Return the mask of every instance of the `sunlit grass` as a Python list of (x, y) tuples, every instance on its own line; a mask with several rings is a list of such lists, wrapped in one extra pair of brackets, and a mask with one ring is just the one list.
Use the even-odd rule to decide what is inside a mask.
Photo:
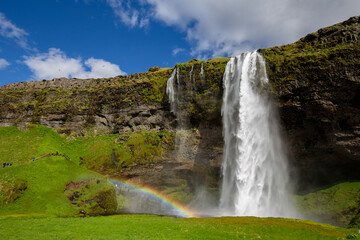
[(211, 218), (197, 219), (180, 219), (176, 218), (146, 215), (116, 215), (118, 216), (75, 218), (51, 218), (29, 217), (0, 217), (0, 238), (21, 239), (270, 239), (289, 239), (293, 240), (302, 239), (343, 239), (348, 235), (355, 232), (355, 230), (342, 228), (306, 221), (288, 219), (268, 218), (240, 217)]

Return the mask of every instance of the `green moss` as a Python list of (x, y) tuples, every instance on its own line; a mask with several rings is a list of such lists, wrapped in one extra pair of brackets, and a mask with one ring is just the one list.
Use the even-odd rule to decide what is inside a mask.
[(64, 193), (74, 207), (78, 208), (78, 213), (82, 210), (86, 212), (87, 215), (93, 215), (114, 213), (117, 209), (117, 205), (114, 186), (108, 184), (106, 180), (101, 180), (93, 178), (92, 179), (76, 181), (75, 182), (71, 181), (71, 182), (67, 184), (66, 189)]
[(167, 194), (165, 195), (172, 197), (170, 198), (175, 199), (180, 202), (186, 204), (190, 203), (193, 199), (194, 198), (194, 194), (186, 183), (186, 180), (184, 184), (178, 185), (174, 187), (165, 187), (162, 191), (162, 193)]
[(126, 169), (133, 167), (140, 164), (147, 164), (157, 162), (166, 159), (164, 150), (172, 148), (173, 143), (174, 134), (166, 131), (156, 132), (149, 132), (145, 131), (134, 133), (129, 133), (125, 136), (117, 134), (111, 134), (95, 129), (85, 129), (83, 137), (68, 137), (60, 135), (52, 129), (42, 126), (33, 125), (26, 131), (21, 131), (14, 127), (8, 127), (0, 128), (0, 140), (2, 143), (0, 146), (0, 162), (6, 162), (11, 163), (15, 166), (20, 164), (25, 163), (35, 157), (37, 158), (48, 153), (56, 153), (65, 154), (72, 161), (78, 164), (80, 160), (90, 169), (98, 171), (112, 171)]
[(315, 217), (321, 217), (324, 221), (344, 226), (348, 225), (351, 220), (356, 214), (360, 209), (360, 182), (353, 182), (351, 183), (343, 183), (312, 193), (307, 194), (296, 198), (299, 209), (303, 214)]
[(299, 80), (306, 81), (317, 81), (312, 77), (317, 73), (341, 66), (342, 69), (351, 68), (356, 68), (360, 63), (358, 55), (360, 48), (360, 40), (345, 40), (356, 34), (356, 28), (360, 24), (351, 22), (346, 22), (331, 26), (310, 34), (294, 43), (282, 46), (273, 47), (261, 50), (267, 62), (267, 71), (276, 91), (285, 86), (290, 82)]
[(358, 212), (353, 218), (350, 222), (348, 226), (350, 228), (355, 228), (360, 229), (360, 207), (358, 211)]

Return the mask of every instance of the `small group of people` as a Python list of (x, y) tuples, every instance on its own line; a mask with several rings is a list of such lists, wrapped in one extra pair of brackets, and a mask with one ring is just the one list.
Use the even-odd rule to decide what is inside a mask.
[(13, 165), (11, 164), (13, 163), (3, 163), (2, 168), (8, 167)]

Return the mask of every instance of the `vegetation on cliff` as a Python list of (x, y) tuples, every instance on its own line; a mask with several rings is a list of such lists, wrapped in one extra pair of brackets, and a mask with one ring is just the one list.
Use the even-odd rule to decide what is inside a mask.
[(97, 136), (94, 130), (90, 131), (83, 137), (62, 136), (52, 129), (38, 125), (29, 125), (27, 131), (21, 131), (15, 127), (8, 127), (0, 128), (0, 139), (3, 144), (0, 147), (0, 162), (12, 163), (14, 165), (19, 165), (28, 162), (34, 158), (38, 158), (44, 155), (57, 152), (68, 156), (70, 160), (76, 164), (83, 163), (87, 168), (99, 171), (117, 171), (130, 168), (140, 164), (151, 164), (165, 159), (165, 149), (173, 148), (173, 134), (165, 131), (159, 132), (148, 132), (144, 131), (132, 133), (103, 135)]
[(291, 44), (263, 49), (262, 52), (267, 61), (268, 67), (267, 71), (271, 81), (276, 89), (281, 89), (286, 85), (293, 81), (297, 82), (306, 81), (314, 83), (320, 81), (318, 71), (328, 71), (334, 68), (343, 71), (349, 70), (359, 72), (358, 67), (360, 64), (360, 60), (359, 56), (360, 52), (360, 17), (353, 17), (346, 21), (332, 26), (321, 29), (302, 38), (298, 41)]

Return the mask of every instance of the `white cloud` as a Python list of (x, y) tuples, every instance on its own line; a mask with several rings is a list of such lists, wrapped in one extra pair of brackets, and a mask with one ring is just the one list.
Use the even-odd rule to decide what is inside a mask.
[(6, 59), (0, 58), (0, 70), (2, 70), (6, 68), (6, 67), (10, 65), (10, 64)]
[(18, 27), (9, 20), (6, 18), (4, 14), (0, 12), (0, 35), (5, 38), (14, 39), (17, 44), (21, 47), (27, 50), (35, 50), (30, 48), (27, 41), (27, 37), (29, 34), (24, 30)]
[[(89, 58), (83, 63), (82, 58), (70, 58), (66, 56), (66, 54), (59, 49), (55, 48), (50, 48), (48, 53), (40, 53), (33, 56), (25, 56), (24, 62), (29, 68), (33, 73), (33, 80), (49, 79), (62, 77), (73, 78), (92, 78), (111, 77), (119, 75), (123, 75), (127, 73), (120, 70), (119, 66), (116, 65), (102, 59)], [(89, 70), (85, 70), (87, 66)]]
[(175, 48), (174, 50), (173, 48), (172, 54), (175, 56), (181, 52), (187, 51), (183, 48)]
[[(166, 0), (138, 0), (143, 9), (147, 10), (146, 17), (163, 22), (169, 26), (175, 27), (186, 34), (188, 40), (192, 45), (192, 55), (207, 56), (234, 55), (247, 50), (294, 42), (303, 36), (320, 28), (342, 21), (359, 14), (360, 0), (244, 0)], [(128, 5), (121, 12), (129, 17), (135, 15), (137, 19), (139, 15), (134, 14), (135, 10)], [(108, 0), (108, 3), (116, 2), (121, 6), (125, 6), (125, 1), (117, 0)], [(129, 26), (136, 27), (136, 21), (129, 21)]]
[(131, 28), (136, 27), (144, 28), (148, 26), (149, 22), (149, 19), (143, 9), (138, 10), (133, 7), (132, 8), (131, 1), (129, 0), (106, 0), (108, 4), (113, 10), (116, 16), (119, 17), (120, 21)]
[(210, 51), (212, 55), (236, 54), (251, 49), (289, 43), (295, 41), (307, 33), (314, 31), (321, 27), (333, 24), (346, 19), (351, 16), (359, 14), (360, 4), (360, 0), (255, 0), (208, 0), (205, 2), (202, 0), (175, 0), (171, 1), (163, 0), (147, 0), (153, 7), (153, 16), (171, 26), (176, 26), (186, 32), (188, 41), (194, 42), (193, 54), (202, 54), (205, 52)]
[(114, 64), (111, 63), (102, 59), (89, 58), (89, 59), (85, 61), (85, 65), (91, 69), (91, 71), (89, 72), (85, 72), (77, 76), (80, 78), (94, 78), (111, 77), (119, 75), (123, 75), (127, 73), (121, 71), (118, 65)]

